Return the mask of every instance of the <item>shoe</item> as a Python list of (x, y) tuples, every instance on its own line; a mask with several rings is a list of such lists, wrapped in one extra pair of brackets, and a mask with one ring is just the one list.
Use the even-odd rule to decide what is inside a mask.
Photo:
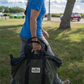
[(62, 83), (64, 84), (70, 84), (70, 82), (71, 81), (67, 80)]

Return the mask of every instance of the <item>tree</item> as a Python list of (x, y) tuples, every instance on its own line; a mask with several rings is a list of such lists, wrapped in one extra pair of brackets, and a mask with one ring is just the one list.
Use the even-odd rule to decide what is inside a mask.
[(25, 9), (18, 7), (14, 7), (10, 8), (12, 7), (8, 8), (10, 7), (0, 6), (0, 12), (9, 13), (15, 13), (24, 12), (25, 10)]
[(4, 10), (5, 13), (8, 13), (9, 11), (9, 7), (5, 7)]
[(75, 0), (67, 0), (67, 4), (65, 10), (62, 20), (60, 24), (60, 27), (58, 27), (64, 29), (71, 28), (70, 23), (71, 16), (75, 2), (77, 1)]
[(0, 12), (3, 12), (4, 6), (0, 6)]

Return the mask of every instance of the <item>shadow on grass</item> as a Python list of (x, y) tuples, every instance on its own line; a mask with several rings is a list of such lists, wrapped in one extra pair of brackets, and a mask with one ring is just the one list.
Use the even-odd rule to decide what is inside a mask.
[(0, 26), (0, 59), (1, 57), (0, 62), (0, 84), (10, 84), (11, 78), (11, 74), (10, 69), (11, 71), (10, 66), (10, 59), (9, 55), (12, 54), (13, 54), (14, 57), (18, 57), (19, 55), (21, 42), (20, 39), (19, 34), (22, 27), (22, 25), (10, 25), (12, 26), (8, 25), (10, 26)]
[(9, 26), (0, 26), (0, 29), (5, 29), (3, 28), (7, 29), (12, 28), (22, 27), (24, 25), (11, 25)]
[[(84, 54), (83, 50), (84, 52), (84, 46), (83, 48), (84, 42), (84, 37), (83, 36), (79, 38), (75, 38), (74, 39), (75, 35), (79, 34), (79, 36), (83, 35), (84, 33), (84, 28), (80, 28), (80, 29), (75, 30), (77, 31), (71, 31), (71, 29), (65, 29), (67, 30), (61, 29), (51, 30), (53, 29), (48, 30), (48, 32), (50, 35), (49, 42), (50, 40), (51, 46), (55, 47), (53, 46), (56, 45), (55, 48), (59, 50), (57, 51), (61, 52), (58, 54), (61, 54), (67, 51), (70, 57), (72, 57), (72, 60), (84, 60), (83, 58)], [(70, 35), (71, 35), (74, 34), (74, 37), (70, 37)], [(65, 34), (65, 32), (69, 32), (67, 33)], [(64, 59), (67, 57), (63, 58), (65, 57), (62, 58)], [(70, 56), (73, 55), (75, 56)], [(64, 33), (62, 33), (63, 31)]]
[[(84, 84), (83, 76), (84, 72), (84, 62), (83, 64), (84, 56), (84, 39), (82, 36), (80, 39), (76, 39), (73, 37), (70, 38), (70, 35), (74, 34), (75, 35), (79, 34), (81, 36), (80, 34), (84, 35), (84, 30), (83, 28), (79, 28), (75, 31), (73, 31), (70, 29), (65, 29), (67, 30), (61, 29), (56, 28), (58, 27), (51, 29), (51, 27), (49, 26), (43, 29), (45, 29), (47, 28), (48, 30), (49, 35), (50, 33), (50, 38), (48, 40), (54, 53), (55, 53), (55, 55), (62, 59), (64, 63), (63, 64), (60, 68), (59, 72), (58, 72), (61, 79), (63, 80), (70, 79), (71, 83), (72, 84)], [(12, 54), (17, 57), (19, 56), (20, 48), (20, 44), (21, 44), (20, 42), (19, 33), (16, 32), (18, 29), (18, 32), (20, 32), (20, 30), (22, 26), (23, 25), (13, 25), (9, 26), (0, 26), (0, 40), (1, 38), (0, 43), (0, 67), (3, 67), (1, 68), (0, 69), (0, 80), (1, 78), (0, 84), (9, 84), (11, 79), (10, 68), (10, 63), (9, 54)]]
[[(14, 46), (20, 45), (19, 42), (20, 42), (19, 35), (20, 31), (22, 27), (22, 25), (12, 25), (10, 26), (0, 26), (0, 36), (1, 42), (0, 40), (0, 45), (2, 49), (0, 49), (2, 54), (4, 52), (10, 53), (8, 52), (7, 52), (9, 49), (10, 46), (10, 51), (11, 51), (11, 47), (14, 48)], [(8, 46), (8, 50), (7, 49)], [(16, 48), (18, 48), (17, 46)]]
[[(56, 56), (62, 59), (64, 63), (63, 64), (59, 71), (59, 74), (60, 76), (63, 80), (70, 79), (71, 83), (72, 84), (83, 84), (84, 82), (84, 80), (81, 78), (84, 78), (84, 76), (81, 74), (84, 74), (84, 65), (83, 67), (84, 63), (84, 47), (83, 47), (84, 45), (84, 28), (79, 28), (75, 31), (73, 31), (70, 29), (63, 30), (65, 29), (52, 28), (54, 29), (49, 29), (48, 32), (50, 34), (50, 38), (48, 40), (55, 55)], [(79, 35), (80, 37), (81, 38), (73, 38), (77, 35)], [(74, 34), (74, 37), (70, 37), (70, 35), (71, 35)], [(82, 38), (81, 35), (82, 35), (83, 35)]]

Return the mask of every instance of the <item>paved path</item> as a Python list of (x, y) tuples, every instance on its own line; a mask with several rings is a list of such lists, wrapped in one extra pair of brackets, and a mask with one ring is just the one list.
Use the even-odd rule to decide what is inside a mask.
[[(5, 19), (5, 16), (1, 16), (3, 17), (0, 16), (0, 19), (1, 18)], [(10, 16), (6, 16), (7, 20), (9, 17)]]
[[(52, 17), (51, 20), (52, 21), (61, 21), (60, 18), (56, 17)], [(78, 22), (77, 20), (73, 20), (72, 22), (77, 23), (84, 23), (84, 19), (82, 19)], [(47, 20), (47, 18), (45, 18), (42, 20)]]
[[(56, 17), (52, 17), (51, 20), (52, 21), (61, 21), (60, 18)], [(84, 19), (82, 19), (78, 22), (77, 20), (73, 20), (72, 22), (77, 23), (84, 23)], [(47, 20), (46, 16), (43, 20)], [(8, 18), (9, 18), (9, 16), (5, 17)], [(1, 18), (6, 18), (4, 17), (0, 17)]]

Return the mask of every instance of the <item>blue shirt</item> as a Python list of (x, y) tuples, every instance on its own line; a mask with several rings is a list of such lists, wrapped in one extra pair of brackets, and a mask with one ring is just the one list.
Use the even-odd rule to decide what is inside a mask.
[[(30, 20), (31, 10), (33, 9), (34, 10), (38, 10), (39, 11), (39, 15), (36, 21), (37, 23), (37, 33), (36, 31), (37, 37), (43, 36), (42, 35), (42, 25), (43, 17), (46, 11), (45, 9), (44, 0), (30, 0), (29, 5), (27, 11), (26, 17), (25, 18), (25, 22), (21, 30), (20, 35), (21, 36), (27, 39), (31, 38), (30, 24)], [(32, 23), (32, 25), (33, 25), (33, 24)]]

